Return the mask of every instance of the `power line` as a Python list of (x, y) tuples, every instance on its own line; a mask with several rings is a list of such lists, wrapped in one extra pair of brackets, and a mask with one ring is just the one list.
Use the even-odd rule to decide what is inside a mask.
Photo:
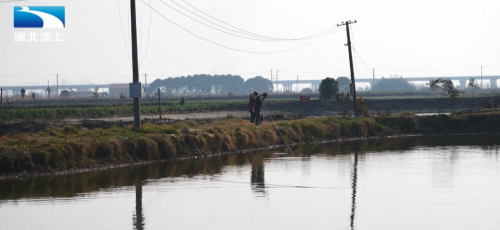
[(131, 58), (130, 53), (128, 47), (127, 41), (124, 28), (123, 29), (123, 24), (121, 14), (121, 9), (120, 5), (119, 0), (117, 0), (118, 7), (118, 11), (119, 15), (120, 23), (123, 35), (125, 43), (125, 45), (128, 57), (129, 57), (129, 61), (131, 62)]
[(186, 4), (206, 15), (222, 23), (230, 26), (231, 27), (236, 29), (237, 30), (233, 30), (215, 23), (196, 13), (179, 4), (172, 0), (172, 2), (180, 7), (193, 14), (213, 24), (225, 29), (236, 32), (246, 35), (252, 36), (258, 38), (262, 38), (273, 39), (268, 37), (267, 37), (251, 33), (235, 27), (228, 24), (205, 13), (196, 8), (188, 3), (184, 1)]
[[(244, 50), (230, 47), (210, 40), (200, 36), (178, 24), (167, 18), (158, 11), (152, 7), (143, 0), (140, 0), (143, 2), (159, 15), (169, 22), (175, 25), (189, 33), (198, 38), (213, 44), (230, 50), (254, 54), (273, 54), (287, 52), (295, 50), (316, 42), (319, 38), (316, 39), (310, 42), (297, 47), (285, 50), (268, 52), (261, 52)], [(338, 30), (331, 33), (332, 34), (338, 31), (340, 30)]]
[[(142, 65), (142, 64), (147, 56), (149, 48), (150, 38), (150, 31), (152, 23), (152, 16), (151, 7), (149, 7), (150, 12), (149, 13), (149, 18), (150, 16), (149, 20), (148, 33), (148, 37), (147, 41), (146, 50), (145, 54), (139, 66), (140, 68)], [(151, 4), (151, 0), (149, 0), (149, 4)]]
[[(226, 25), (242, 32), (242, 34), (247, 34), (245, 35), (253, 36), (259, 38), (264, 38), (270, 40), (292, 41), (301, 40), (311, 39), (315, 38), (320, 35), (332, 30), (336, 28), (334, 27), (332, 28), (317, 34), (304, 37), (300, 38), (282, 38), (266, 36), (253, 33), (247, 31), (231, 25), (212, 16), (195, 7), (184, 0), (182, 0), (184, 3), (203, 14), (213, 19)], [(171, 0), (173, 2), (183, 8), (203, 19), (208, 20), (191, 11)], [(210, 22), (219, 26), (221, 26), (215, 23), (210, 21)], [(225, 28), (229, 30), (227, 27), (222, 27)]]
[(140, 42), (139, 50), (142, 50), (143, 41), (142, 26), (142, 4), (139, 4), (139, 17), (140, 19), (139, 26), (140, 24), (139, 29), (139, 34), (141, 35), (140, 38), (141, 41)]
[[(223, 33), (233, 36), (251, 40), (260, 41), (268, 41), (266, 42), (272, 41), (276, 41), (278, 40), (262, 39), (263, 38), (247, 37), (249, 36), (245, 34), (243, 35), (244, 36), (233, 33), (228, 32), (217, 28), (213, 26), (209, 25), (194, 18), (169, 5), (161, 0), (159, 0), (161, 3), (177, 12), (194, 21), (205, 26)], [(319, 35), (306, 39), (308, 40), (321, 37), (327, 35), (335, 29), (335, 28), (328, 30)], [(241, 32), (239, 32), (225, 27), (221, 27), (227, 30), (239, 33)], [(221, 26), (219, 25), (212, 22), (214, 24), (218, 26)], [(305, 39), (300, 39), (302, 40), (307, 40)], [(298, 40), (300, 40), (299, 39), (295, 39)]]
[[(350, 30), (352, 37), (353, 43), (355, 44), (351, 44), (353, 48), (353, 50), (356, 45), (354, 33), (354, 26), (351, 26), (351, 30)], [(357, 72), (360, 77), (361, 75), (359, 69), (358, 70), (356, 58), (354, 58), (354, 64)], [(365, 82), (363, 80), (362, 82), (365, 87), (366, 90), (368, 88)], [(370, 95), (371, 95), (369, 91), (368, 93)]]
[[(354, 47), (353, 49), (355, 53), (359, 58), (362, 62), (368, 71), (373, 75), (373, 72), (371, 71), (363, 60), (358, 53)], [(386, 93), (388, 93), (388, 92), (383, 85), (383, 83), (382, 85), (378, 79), (375, 79), (379, 85), (383, 88)]]
[[(242, 36), (224, 31), (206, 24), (197, 20), (186, 14), (176, 9), (171, 6), (160, 0), (159, 1), (168, 7), (187, 17), (196, 22), (210, 28), (218, 31), (224, 33), (234, 36), (252, 40), (261, 41), (268, 41), (265, 39), (261, 39), (248, 37)], [(206, 20), (206, 19), (196, 14), (189, 10), (187, 11), (191, 12), (201, 18)], [(239, 32), (237, 31), (236, 31), (222, 27), (222, 28), (235, 32)], [(218, 26), (220, 26), (220, 25), (213, 23), (214, 24)], [(173, 3), (179, 5), (173, 1), (172, 1)], [(180, 6), (183, 8), (185, 7)]]

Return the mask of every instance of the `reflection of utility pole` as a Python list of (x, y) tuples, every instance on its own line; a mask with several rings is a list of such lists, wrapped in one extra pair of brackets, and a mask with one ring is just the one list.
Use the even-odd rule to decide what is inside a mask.
[(145, 225), (144, 220), (142, 204), (142, 180), (139, 175), (136, 179), (135, 185), (136, 189), (136, 206), (135, 213), (133, 217), (133, 220), (134, 228), (138, 230), (144, 230)]
[[(142, 86), (140, 86), (139, 79), (138, 55), (137, 48), (137, 39), (136, 16), (136, 10), (135, 0), (130, 0), (131, 8), (131, 26), (132, 40), (132, 53), (133, 75), (133, 85), (139, 84), (139, 87), (133, 87), (136, 89), (138, 88), (142, 95)], [(134, 105), (134, 127), (137, 131), (141, 128), (140, 105), (139, 97), (133, 97)]]
[(350, 65), (351, 81), (352, 87), (351, 93), (353, 97), (354, 108), (354, 112), (355, 116), (359, 116), (359, 112), (357, 108), (357, 101), (356, 103), (357, 98), (356, 93), (355, 80), (353, 67), (352, 54), (351, 43), (350, 39), (349, 24), (355, 23), (358, 21), (351, 22), (350, 20), (348, 21), (342, 22), (341, 24), (337, 24), (337, 26), (346, 26), (347, 38), (348, 41), (347, 42), (349, 57)]
[(355, 213), (356, 203), (357, 176), (357, 170), (358, 156), (358, 152), (356, 148), (354, 151), (354, 166), (352, 180), (352, 198), (351, 215), (350, 220), (351, 218), (351, 229), (353, 230), (354, 228)]

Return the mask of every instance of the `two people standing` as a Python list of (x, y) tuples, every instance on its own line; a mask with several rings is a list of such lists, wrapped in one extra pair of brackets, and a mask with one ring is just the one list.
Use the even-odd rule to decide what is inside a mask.
[(255, 111), (254, 107), (257, 96), (258, 98), (258, 93), (256, 92), (252, 93), (254, 94), (250, 94), (249, 99), (248, 107), (251, 117), (251, 123), (254, 123), (255, 121)]
[(263, 93), (265, 94), (259, 96), (257, 92), (254, 92), (254, 93), (250, 95), (249, 104), (249, 110), (251, 114), (251, 120), (252, 124), (255, 121), (256, 126), (258, 126), (262, 123), (263, 117), (262, 112), (263, 106), (264, 99), (268, 97), (267, 93)]

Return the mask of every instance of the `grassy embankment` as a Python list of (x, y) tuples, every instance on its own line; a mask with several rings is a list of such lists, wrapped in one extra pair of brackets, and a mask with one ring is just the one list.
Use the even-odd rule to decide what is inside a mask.
[[(133, 131), (133, 127), (113, 127), (109, 129), (79, 129), (69, 126), (62, 128), (52, 128), (36, 133), (11, 134), (0, 137), (0, 174), (4, 174), (26, 172), (30, 173), (89, 168), (149, 161), (172, 160), (184, 158), (203, 157), (249, 149), (253, 149), (284, 144), (273, 124), (268, 121), (258, 128), (246, 120), (234, 118), (221, 120), (180, 122), (168, 125), (159, 125), (147, 124), (138, 132)], [(459, 133), (470, 132), (496, 132), (500, 130), (500, 113), (485, 114), (419, 117), (410, 114), (385, 117), (365, 118), (351, 118), (331, 117), (281, 121), (277, 123), (280, 130), (287, 142), (299, 144), (359, 137), (373, 137), (400, 134)]]

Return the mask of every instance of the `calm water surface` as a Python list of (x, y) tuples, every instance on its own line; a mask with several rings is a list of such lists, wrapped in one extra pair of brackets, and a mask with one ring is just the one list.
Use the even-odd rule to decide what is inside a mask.
[(123, 168), (119, 169), (66, 176), (0, 182), (0, 230), (49, 229), (61, 230), (72, 229), (228, 229), (436, 229), (500, 229), (500, 171), (499, 152), (500, 136), (441, 136), (437, 137), (419, 137), (309, 146), (293, 149), (297, 157), (279, 153), (285, 150), (276, 150), (252, 154)]

